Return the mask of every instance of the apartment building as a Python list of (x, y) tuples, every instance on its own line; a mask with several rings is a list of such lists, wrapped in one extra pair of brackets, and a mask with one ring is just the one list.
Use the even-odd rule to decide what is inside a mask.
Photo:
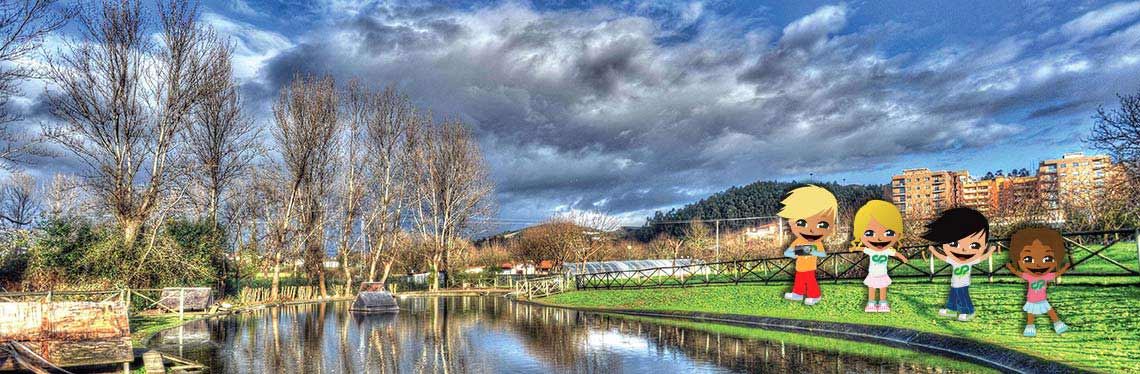
[(1039, 165), (1037, 173), (1039, 179), (1038, 192), (1040, 197), (1053, 207), (1067, 199), (1085, 198), (1090, 193), (1101, 191), (1109, 179), (1112, 166), (1109, 156), (1105, 155), (1097, 155), (1087, 156), (1080, 152), (1064, 154), (1062, 158), (1042, 161)]
[(1055, 208), (1066, 199), (1085, 198), (1102, 191), (1112, 176), (1113, 167), (1108, 155), (1095, 155), (1087, 156), (1082, 153), (1068, 153), (1057, 159), (1040, 161), (1036, 176), (998, 176), (982, 179), (972, 179), (967, 171), (932, 171), (926, 168), (905, 169), (902, 174), (893, 176), (891, 184), (891, 195), (896, 205), (905, 213), (912, 216), (927, 216), (951, 206), (969, 206), (984, 212), (1008, 211), (1034, 199), (1042, 199), (1049, 206)]
[(965, 171), (932, 171), (926, 168), (905, 169), (902, 175), (892, 176), (891, 191), (892, 199), (900, 210), (908, 214), (924, 215), (930, 212), (935, 212), (959, 204), (961, 199), (961, 184), (969, 179), (969, 173)]

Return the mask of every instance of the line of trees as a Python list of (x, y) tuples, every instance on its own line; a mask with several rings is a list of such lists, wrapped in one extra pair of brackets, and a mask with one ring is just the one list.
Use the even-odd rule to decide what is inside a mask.
[[(89, 283), (131, 287), (209, 283), (225, 289), (229, 280), (261, 274), (270, 277), (271, 294), (276, 299), (284, 270), (292, 265), (327, 296), (329, 253), (336, 253), (345, 287), (351, 289), (353, 279), (383, 281), (398, 267), (442, 273), (476, 217), (492, 214), (491, 189), (484, 158), (467, 126), (458, 119), (438, 121), (393, 87), (376, 91), (356, 81), (340, 84), (330, 77), (298, 75), (280, 90), (267, 123), (257, 123), (246, 110), (239, 83), (232, 73), (232, 46), (199, 20), (197, 4), (190, 0), (172, 0), (149, 7), (136, 0), (107, 0), (92, 6), (69, 8), (44, 0), (0, 7), (0, 29), (17, 31), (2, 48), (18, 43), (14, 53), (0, 48), (0, 58), (25, 58), (44, 35), (75, 19), (80, 33), (55, 52), (45, 53), (46, 69), (34, 72), (51, 84), (47, 94), (55, 120), (31, 144), (53, 147), (80, 163), (79, 176), (59, 175), (39, 189), (33, 178), (16, 170), (0, 191), (0, 218), (12, 227), (27, 230), (29, 239), (10, 252), (24, 256), (23, 264), (11, 265), (26, 274), (25, 287), (45, 288), (63, 284)], [(16, 80), (33, 76), (31, 69), (1, 70), (3, 101), (8, 99)], [(15, 170), (31, 147), (0, 156)], [(23, 31), (5, 22), (24, 18), (37, 30)]]

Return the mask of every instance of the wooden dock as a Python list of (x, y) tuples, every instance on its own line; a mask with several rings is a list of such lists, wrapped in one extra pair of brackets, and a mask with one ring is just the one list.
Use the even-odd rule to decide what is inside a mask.
[(0, 293), (0, 343), (7, 344), (15, 343), (19, 350), (0, 350), (0, 371), (25, 369), (13, 355), (35, 356), (58, 367), (68, 367), (117, 364), (133, 361), (128, 320), (128, 310), (125, 291), (105, 291), (101, 292), (90, 292)]

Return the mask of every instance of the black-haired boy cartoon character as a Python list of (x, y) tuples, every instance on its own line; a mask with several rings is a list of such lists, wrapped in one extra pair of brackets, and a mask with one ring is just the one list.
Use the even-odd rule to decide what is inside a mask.
[(996, 247), (987, 245), (989, 230), (988, 221), (984, 215), (974, 209), (962, 207), (945, 210), (938, 218), (926, 225), (927, 231), (920, 237), (935, 244), (929, 248), (933, 256), (952, 265), (951, 287), (946, 307), (938, 312), (940, 316), (956, 318), (960, 321), (968, 321), (974, 317), (975, 309), (969, 294), (970, 276), (972, 266), (985, 260), (995, 252)]
[(1065, 256), (1065, 246), (1063, 237), (1059, 232), (1046, 228), (1027, 228), (1018, 231), (1011, 236), (1009, 262), (1005, 265), (1013, 274), (1027, 281), (1028, 286), (1026, 303), (1023, 308), (1027, 316), (1027, 323), (1023, 334), (1029, 337), (1036, 336), (1035, 315), (1048, 314), (1052, 322), (1056, 333), (1060, 335), (1070, 328), (1061, 320), (1046, 298), (1047, 282), (1054, 281), (1067, 271), (1071, 264), (1066, 262), (1064, 266), (1057, 268)]

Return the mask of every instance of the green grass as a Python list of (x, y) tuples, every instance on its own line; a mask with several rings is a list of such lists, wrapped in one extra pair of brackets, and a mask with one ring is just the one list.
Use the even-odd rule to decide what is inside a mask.
[(859, 343), (838, 339), (775, 331), (718, 324), (692, 322), (680, 320), (619, 315), (614, 316), (625, 319), (639, 321), (660, 325), (671, 326), (740, 338), (754, 340), (785, 343), (814, 350), (838, 353), (844, 355), (859, 356), (930, 366), (957, 371), (983, 373), (996, 373), (996, 370), (966, 362), (953, 360), (908, 350), (867, 343)]
[(576, 291), (540, 299), (543, 303), (580, 307), (677, 311), (696, 311), (893, 326), (972, 339), (999, 345), (1040, 357), (1092, 370), (1114, 372), (1140, 372), (1140, 287), (1134, 285), (1110, 286), (1063, 284), (1049, 287), (1049, 300), (1072, 330), (1061, 337), (1054, 334), (1047, 318), (1038, 318), (1038, 335), (1035, 339), (1022, 336), (1026, 316), (1022, 311), (1026, 288), (1024, 283), (986, 283), (976, 276), (971, 292), (978, 314), (972, 322), (959, 322), (937, 317), (937, 310), (945, 305), (948, 286), (946, 279), (939, 279), (934, 283), (900, 283), (890, 288), (891, 313), (864, 313), (867, 289), (858, 283), (822, 284), (824, 295), (822, 303), (813, 307), (783, 300), (781, 295), (789, 289), (789, 284), (767, 286), (755, 285), (629, 290)]
[(180, 320), (176, 314), (150, 314), (130, 316), (129, 321), (132, 339), (132, 344), (136, 347), (142, 347), (144, 341), (154, 334), (158, 332), (169, 328), (176, 327), (189, 321), (196, 319), (196, 317), (188, 317), (184, 320)]

